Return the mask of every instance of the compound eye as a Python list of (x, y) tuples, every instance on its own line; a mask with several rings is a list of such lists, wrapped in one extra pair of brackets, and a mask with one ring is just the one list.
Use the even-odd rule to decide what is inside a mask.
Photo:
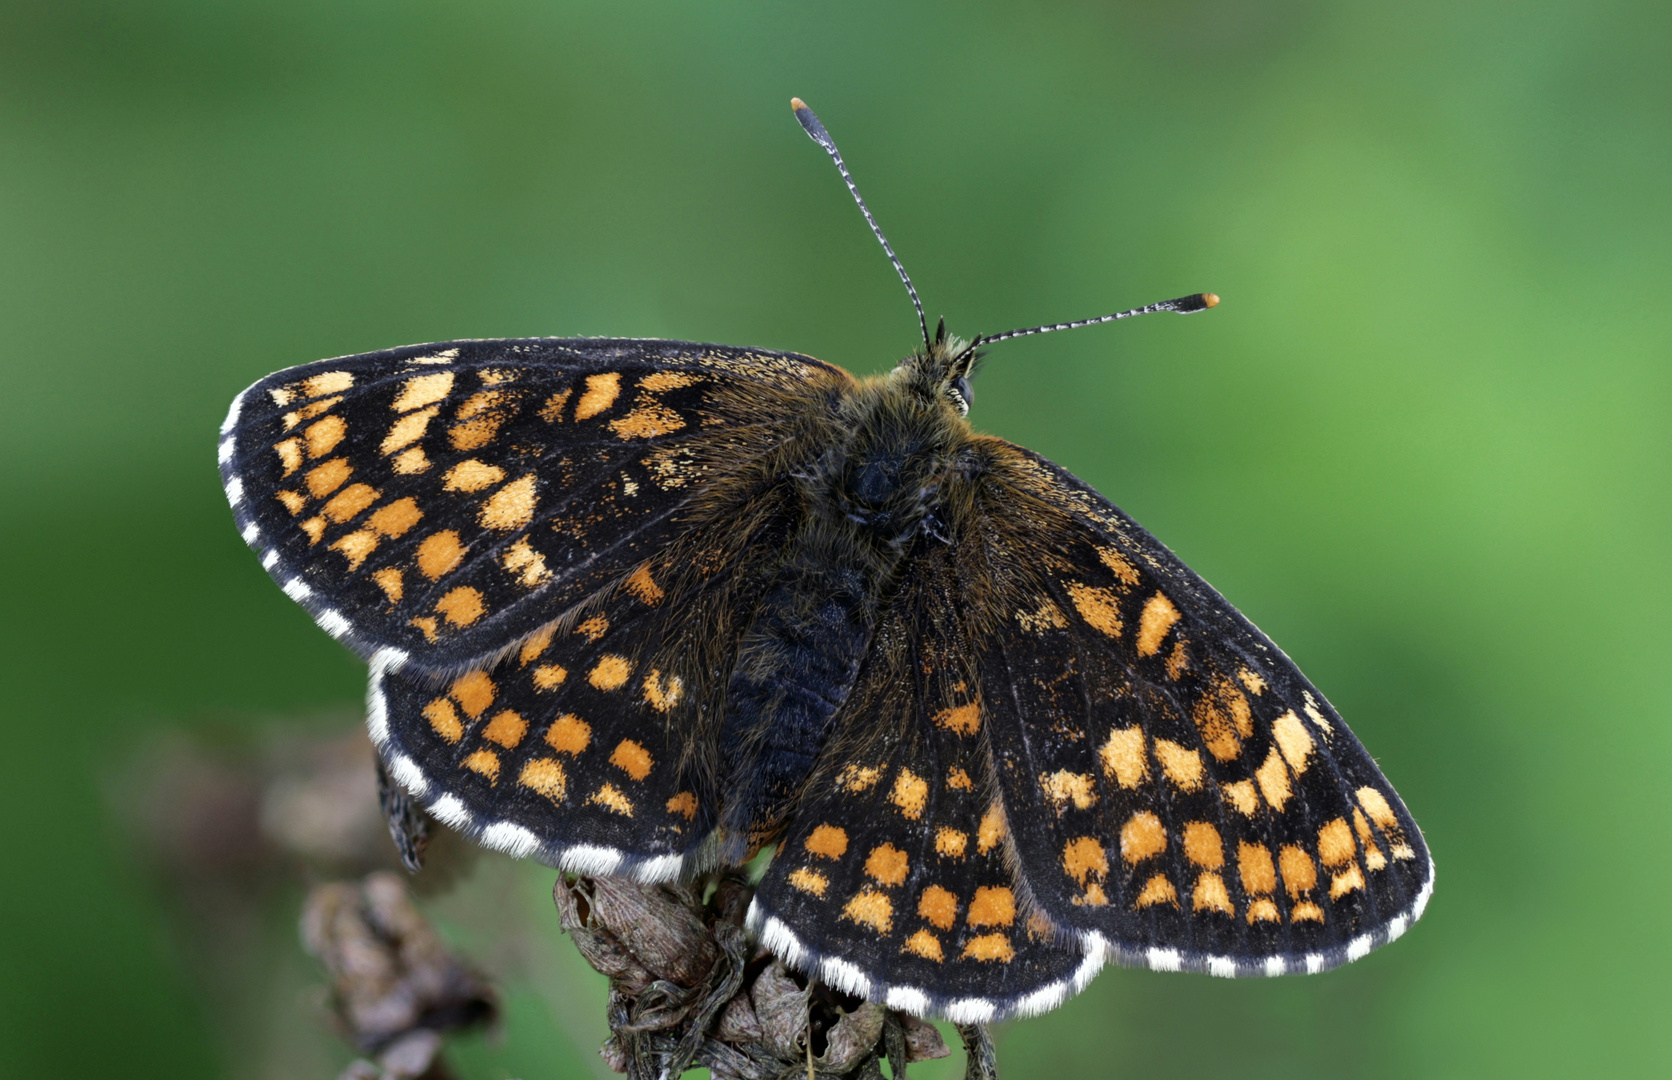
[(967, 415), (973, 401), (973, 392), (967, 377), (957, 377), (948, 388), (948, 394), (961, 416)]

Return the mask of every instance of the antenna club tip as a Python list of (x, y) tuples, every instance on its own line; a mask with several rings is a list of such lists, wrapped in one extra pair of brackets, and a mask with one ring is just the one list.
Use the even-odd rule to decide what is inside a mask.
[(1217, 306), (1220, 302), (1220, 297), (1212, 293), (1203, 293), (1200, 297), (1205, 308), (1212, 308)]
[(809, 108), (803, 100), (798, 97), (792, 97), (791, 102), (792, 111), (799, 113)]

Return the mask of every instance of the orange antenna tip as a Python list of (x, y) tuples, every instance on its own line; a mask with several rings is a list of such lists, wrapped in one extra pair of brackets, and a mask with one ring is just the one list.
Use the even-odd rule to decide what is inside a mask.
[(1203, 293), (1202, 297), (1205, 307), (1212, 308), (1216, 306), (1220, 303), (1220, 299), (1216, 294), (1208, 293)]
[(798, 97), (792, 97), (791, 104), (793, 111), (798, 112), (809, 108), (804, 101)]

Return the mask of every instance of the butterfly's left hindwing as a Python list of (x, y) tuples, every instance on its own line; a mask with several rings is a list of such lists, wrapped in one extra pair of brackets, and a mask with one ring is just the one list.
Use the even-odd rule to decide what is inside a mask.
[(717, 499), (746, 499), (783, 468), (777, 457), (793, 457), (801, 422), (850, 377), (806, 357), (677, 342), (595, 339), (454, 341), (324, 361), (270, 375), (238, 396), (223, 428), (219, 462), (240, 531), (274, 579), (330, 633), (379, 665), (451, 674), (494, 656), (664, 548)]
[(978, 647), (984, 711), (1021, 880), (1043, 914), (1080, 940), (1106, 943), (1118, 962), (1223, 975), (1266, 975), (1320, 971), (1351, 960), (1400, 935), (1420, 915), (1432, 885), (1432, 866), (1420, 833), (1400, 799), (1338, 714), (1275, 646), (1170, 552), (1093, 491), (1043, 458), (996, 440), (983, 440), (990, 457), (976, 509), (984, 542), (968, 546), (961, 570), (966, 582), (983, 584), (988, 622)]

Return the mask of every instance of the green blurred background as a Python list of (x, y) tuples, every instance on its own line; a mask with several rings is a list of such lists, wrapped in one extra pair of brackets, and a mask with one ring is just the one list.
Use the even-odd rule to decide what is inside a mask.
[[(1061, 461), (1135, 515), (1283, 645), (1348, 718), (1425, 826), (1439, 882), (1427, 917), (1399, 944), (1326, 977), (1236, 982), (1112, 969), (1060, 1011), (998, 1031), (1007, 1076), (1646, 1076), (1672, 1053), (1668, 517), (1672, 262), (1672, 10), (1663, 3), (1330, 2), (734, 4), (192, 0), (6, 2), (0, 11), (0, 658), (5, 710), (0, 782), (8, 812), (0, 899), (0, 1075), (250, 1076), (215, 998), (184, 962), (191, 930), (137, 852), (110, 784), (161, 729), (247, 733), (356, 708), (363, 670), (278, 592), (234, 533), (214, 472), (214, 431), (234, 393), (266, 372), (321, 357), (452, 337), (589, 334), (662, 336), (800, 350), (861, 372), (881, 371), (913, 345), (908, 303), (824, 157), (794, 125), (786, 100), (803, 95), (833, 131), (929, 306), (962, 334), (1087, 315), (1205, 288), (1225, 297), (1219, 310), (1015, 342), (997, 350), (978, 384), (973, 422)], [(486, 855), (476, 865), (497, 899), (551, 939), (504, 970), (508, 1023), (457, 1057), (470, 1078), (596, 1076), (603, 1001), (549, 915), (549, 873)], [(268, 932), (306, 983), (287, 911)], [(958, 1057), (921, 1074), (955, 1076)]]

